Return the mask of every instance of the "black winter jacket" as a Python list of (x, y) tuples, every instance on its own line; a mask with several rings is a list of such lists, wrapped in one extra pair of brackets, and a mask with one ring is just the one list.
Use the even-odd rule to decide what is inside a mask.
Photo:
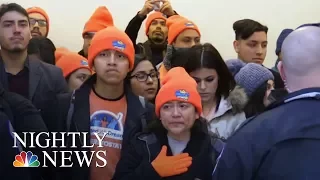
[(161, 150), (162, 146), (165, 145), (168, 147), (167, 155), (169, 156), (172, 155), (171, 149), (169, 148), (167, 134), (166, 130), (163, 127), (155, 129), (150, 132), (143, 132), (136, 135), (134, 139), (130, 143), (127, 149), (123, 149), (120, 160), (117, 166), (115, 174), (113, 178), (114, 180), (149, 179), (155, 180), (159, 179), (178, 180), (193, 180), (197, 179), (206, 180), (211, 180), (211, 176), (213, 169), (213, 162), (211, 157), (213, 154), (212, 147), (210, 142), (211, 138), (207, 133), (195, 128), (193, 128), (190, 140), (183, 152), (188, 153), (192, 158), (192, 164), (187, 172), (182, 174), (165, 178), (161, 178), (153, 168), (151, 163), (157, 156)]

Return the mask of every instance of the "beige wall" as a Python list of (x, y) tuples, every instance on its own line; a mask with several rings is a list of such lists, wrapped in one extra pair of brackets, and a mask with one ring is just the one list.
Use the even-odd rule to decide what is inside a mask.
[[(266, 66), (271, 67), (276, 59), (275, 52), (275, 48), (276, 40), (281, 30), (285, 28), (295, 28), (301, 24), (311, 22), (320, 22), (320, 0), (222, 0), (171, 0), (174, 9), (180, 14), (196, 22), (202, 32), (202, 42), (210, 42), (217, 48), (225, 59), (228, 59), (236, 57), (232, 44), (234, 37), (232, 26), (233, 22), (242, 18), (251, 18), (259, 21), (269, 27), (269, 31), (268, 38), (269, 42), (267, 58), (265, 62)], [(51, 20), (49, 38), (51, 38), (57, 47), (63, 46), (75, 51), (81, 50), (82, 45), (82, 40), (81, 33), (84, 25), (97, 6), (105, 5), (113, 15), (116, 26), (124, 30), (128, 23), (142, 7), (145, 0), (51, 0), (16, 0), (12, 2), (18, 3), (25, 7), (35, 6), (39, 6), (46, 10)], [(144, 28), (144, 24), (139, 33), (138, 41), (145, 41)]]

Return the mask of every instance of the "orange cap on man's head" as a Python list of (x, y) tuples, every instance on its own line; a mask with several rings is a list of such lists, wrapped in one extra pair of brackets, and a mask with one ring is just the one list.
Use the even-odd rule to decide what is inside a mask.
[(89, 67), (92, 68), (95, 57), (101, 52), (105, 50), (115, 50), (120, 52), (124, 54), (128, 57), (130, 67), (130, 71), (133, 68), (134, 62), (135, 51), (134, 46), (131, 40), (126, 33), (120, 30), (113, 26), (111, 26), (97, 32), (94, 36), (89, 47), (88, 54)]
[(171, 24), (168, 31), (168, 44), (171, 45), (179, 34), (183, 32), (184, 30), (191, 29), (197, 31), (201, 37), (200, 29), (199, 31), (199, 29), (196, 24), (195, 24), (191, 21), (187, 19), (183, 18), (181, 19), (179, 19)]
[(99, 6), (101, 7), (98, 7), (88, 21), (86, 22), (82, 35), (89, 32), (97, 32), (109, 26), (113, 26), (114, 25), (113, 18), (111, 14), (108, 9), (104, 6)]
[(159, 118), (160, 114), (160, 110), (162, 106), (166, 103), (170, 101), (180, 101), (189, 103), (195, 106), (196, 109), (200, 116), (201, 112), (202, 114), (202, 109), (201, 98), (197, 90), (197, 84), (193, 78), (189, 76), (185, 70), (181, 67), (176, 67), (171, 69), (170, 69), (164, 78), (163, 82), (162, 80), (162, 85), (156, 97), (155, 104), (155, 108), (156, 114)]
[(149, 28), (153, 20), (158, 19), (162, 19), (166, 21), (167, 19), (165, 15), (163, 13), (159, 12), (153, 12), (155, 13), (151, 13), (147, 18), (145, 26), (146, 30), (145, 31), (146, 35), (148, 35)]
[(179, 21), (180, 20), (187, 19), (179, 15), (174, 15), (172, 16), (171, 16), (167, 19), (166, 24), (166, 25), (169, 29), (170, 27), (173, 23)]
[(58, 47), (60, 48), (56, 48), (55, 53), (55, 62), (56, 62), (65, 54), (69, 52), (70, 52), (67, 48), (63, 47)]
[(50, 24), (49, 19), (49, 17), (47, 13), (42, 8), (38, 7), (31, 7), (27, 9), (26, 10), (28, 14), (34, 13), (38, 13), (44, 16), (46, 20), (47, 24), (47, 32), (46, 36), (48, 35), (49, 31), (49, 22)]
[(68, 52), (61, 56), (56, 64), (56, 66), (61, 68), (63, 73), (63, 75), (65, 78), (67, 77), (74, 72), (79, 69), (83, 69), (81, 68), (87, 69), (92, 73), (91, 69), (89, 68), (87, 59), (84, 57), (76, 53), (72, 52)]

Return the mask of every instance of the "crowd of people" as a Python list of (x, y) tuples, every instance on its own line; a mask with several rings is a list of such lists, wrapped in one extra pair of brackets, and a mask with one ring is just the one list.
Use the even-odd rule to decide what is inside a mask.
[[(83, 25), (83, 49), (76, 53), (64, 47), (55, 47), (54, 43), (47, 37), (51, 30), (49, 15), (40, 7), (23, 7), (15, 3), (1, 4), (0, 9), (0, 82), (0, 171), (1, 179), (52, 180), (76, 179), (81, 180), (171, 179), (196, 180), (281, 180), (315, 180), (320, 177), (318, 165), (320, 160), (320, 123), (318, 106), (320, 105), (320, 23), (304, 24), (294, 29), (284, 29), (279, 35), (275, 52), (278, 57), (274, 67), (270, 69), (264, 66), (268, 43), (268, 27), (252, 19), (242, 19), (234, 22), (233, 28), (235, 35), (233, 45), (238, 58), (224, 60), (214, 45), (201, 38), (201, 30), (193, 21), (174, 10), (169, 1), (146, 0), (142, 8), (132, 19), (124, 31), (116, 27), (111, 13), (106, 6), (99, 6)], [(12, 165), (16, 155), (23, 151), (32, 151), (40, 161), (43, 156), (41, 148), (14, 148), (13, 131), (18, 133), (29, 132), (79, 132), (87, 134), (86, 138), (93, 146), (88, 148), (81, 139), (68, 138), (76, 147), (72, 151), (106, 151), (103, 157), (109, 163), (104, 167), (96, 167), (97, 158), (93, 158), (89, 167), (82, 167), (78, 164), (76, 155), (72, 154), (69, 159), (73, 166), (69, 168), (50, 167), (26, 168), (17, 168)], [(137, 42), (138, 31), (144, 21), (146, 25), (145, 34), (149, 39), (145, 42)], [(103, 143), (102, 148), (98, 143), (100, 139), (93, 134), (98, 132)], [(50, 147), (44, 150), (50, 154), (55, 150), (62, 151)]]

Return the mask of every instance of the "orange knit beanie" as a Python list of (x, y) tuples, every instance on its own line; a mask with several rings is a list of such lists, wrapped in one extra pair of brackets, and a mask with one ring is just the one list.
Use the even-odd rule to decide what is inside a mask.
[(155, 104), (155, 108), (156, 114), (159, 118), (160, 114), (160, 108), (166, 103), (170, 101), (181, 101), (190, 103), (195, 106), (196, 110), (200, 115), (202, 113), (202, 109), (201, 98), (197, 90), (197, 84), (193, 78), (188, 75), (184, 68), (180, 67), (176, 67), (171, 69), (170, 69), (164, 78), (162, 82), (162, 86), (159, 91), (156, 97)]
[(180, 20), (187, 19), (179, 15), (174, 15), (172, 16), (171, 16), (167, 19), (166, 24), (166, 25), (169, 29), (170, 27), (173, 23), (179, 21)]
[(159, 12), (153, 12), (155, 13), (151, 13), (147, 18), (145, 26), (146, 30), (145, 31), (146, 35), (148, 35), (149, 28), (153, 20), (157, 19), (161, 19), (165, 20), (167, 19), (165, 15), (163, 13)]
[(48, 15), (42, 8), (38, 7), (31, 7), (26, 10), (28, 14), (34, 13), (38, 13), (44, 16), (46, 20), (47, 24), (47, 34), (44, 36), (48, 37), (47, 36), (49, 32), (49, 22), (50, 24), (49, 20), (49, 16)]
[(69, 52), (70, 52), (67, 48), (61, 47), (60, 47), (56, 49), (55, 52), (55, 62), (56, 62), (65, 54)]
[(124, 54), (128, 57), (130, 68), (131, 71), (132, 69), (134, 64), (134, 60), (135, 52), (134, 46), (131, 40), (126, 33), (120, 30), (113, 26), (111, 26), (97, 32), (92, 39), (91, 44), (89, 47), (88, 54), (89, 67), (92, 68), (95, 57), (101, 52), (105, 50), (115, 50)]
[(86, 58), (76, 53), (72, 52), (67, 52), (69, 53), (66, 53), (62, 56), (60, 58), (56, 64), (56, 66), (61, 68), (63, 73), (63, 75), (65, 78), (67, 77), (75, 71), (82, 68), (87, 69), (91, 72), (92, 72), (88, 65), (88, 62)]
[(198, 32), (201, 37), (201, 34), (199, 28), (191, 21), (184, 18), (181, 18), (171, 24), (168, 31), (168, 44), (171, 45), (176, 38), (181, 33), (185, 30), (188, 29), (192, 29)]
[(113, 18), (111, 14), (108, 9), (104, 6), (99, 6), (101, 7), (98, 7), (90, 18), (86, 23), (82, 34), (83, 35), (88, 32), (97, 32), (109, 26), (113, 26), (114, 22), (113, 23)]

